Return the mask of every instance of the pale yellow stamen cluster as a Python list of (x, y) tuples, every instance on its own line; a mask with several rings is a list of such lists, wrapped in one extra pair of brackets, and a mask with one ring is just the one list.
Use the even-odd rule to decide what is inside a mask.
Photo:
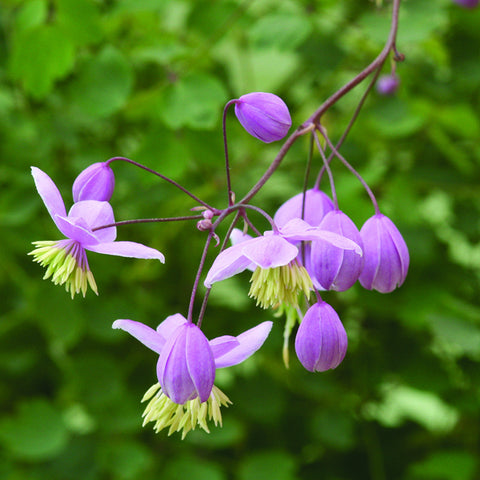
[(88, 286), (98, 295), (98, 291), (96, 283), (92, 273), (89, 269), (87, 265), (82, 265), (74, 254), (76, 249), (83, 248), (73, 242), (68, 249), (67, 244), (63, 244), (58, 241), (37, 241), (32, 243), (37, 247), (28, 254), (33, 255), (34, 261), (47, 268), (43, 279), (47, 279), (51, 277), (52, 282), (57, 285), (61, 285), (65, 284), (66, 291), (71, 293), (72, 300), (76, 293), (81, 293), (85, 296)]
[(257, 305), (266, 308), (284, 303), (292, 307), (298, 307), (298, 293), (303, 292), (307, 297), (313, 288), (311, 279), (306, 269), (295, 261), (287, 265), (274, 268), (264, 269), (257, 267), (253, 273), (251, 279), (251, 285), (249, 295), (257, 300)]
[(162, 391), (159, 383), (156, 383), (147, 391), (141, 401), (144, 402), (150, 400), (143, 414), (143, 426), (150, 422), (155, 422), (154, 431), (157, 433), (165, 428), (169, 428), (168, 435), (170, 436), (172, 433), (182, 431), (182, 439), (184, 439), (188, 432), (195, 429), (197, 425), (208, 433), (210, 433), (206, 420), (213, 420), (214, 424), (222, 426), (221, 406), (227, 406), (232, 403), (226, 395), (217, 387), (213, 386), (210, 396), (205, 402), (201, 403), (198, 397), (181, 405), (175, 403), (166, 396)]

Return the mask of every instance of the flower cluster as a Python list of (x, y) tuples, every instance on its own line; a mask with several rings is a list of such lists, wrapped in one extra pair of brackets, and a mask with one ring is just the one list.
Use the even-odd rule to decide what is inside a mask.
[[(271, 321), (262, 322), (237, 336), (223, 335), (208, 341), (201, 328), (209, 291), (215, 283), (247, 270), (252, 272), (249, 294), (259, 306), (287, 313), (284, 360), (288, 362), (288, 338), (295, 323), (299, 322), (294, 348), (302, 365), (311, 372), (334, 369), (343, 361), (347, 348), (347, 333), (336, 311), (320, 297), (320, 292), (331, 290), (340, 292), (351, 288), (357, 280), (364, 288), (385, 293), (392, 291), (404, 282), (409, 264), (408, 249), (400, 233), (391, 220), (381, 213), (372, 194), (375, 213), (359, 230), (348, 216), (339, 209), (332, 179), (333, 200), (318, 188), (320, 177), (314, 187), (298, 194), (284, 203), (272, 217), (246, 200), (235, 203), (229, 175), (226, 135), (224, 131), (229, 206), (223, 209), (214, 208), (172, 180), (132, 160), (120, 157), (89, 166), (73, 182), (73, 204), (68, 213), (59, 190), (47, 174), (33, 166), (32, 173), (37, 190), (57, 228), (66, 239), (34, 242), (36, 248), (30, 253), (46, 270), (44, 277), (64, 286), (72, 297), (80, 292), (85, 296), (88, 286), (97, 294), (97, 287), (87, 259), (87, 251), (104, 254), (164, 261), (164, 255), (157, 250), (131, 241), (116, 241), (117, 226), (125, 222), (115, 222), (111, 200), (116, 185), (111, 163), (121, 160), (150, 172), (176, 186), (200, 204), (193, 208), (202, 214), (165, 219), (133, 220), (129, 222), (196, 220), (197, 229), (208, 236), (190, 299), (187, 317), (177, 313), (166, 318), (155, 330), (142, 323), (126, 319), (115, 320), (112, 328), (124, 330), (158, 355), (155, 384), (147, 390), (142, 401), (149, 401), (143, 415), (145, 424), (153, 421), (155, 432), (167, 428), (169, 434), (181, 431), (183, 437), (198, 426), (208, 432), (208, 421), (222, 424), (221, 407), (232, 403), (215, 384), (216, 370), (236, 365), (247, 359), (263, 345), (273, 325)], [(270, 93), (258, 92), (244, 95), (227, 103), (223, 117), (231, 104), (238, 119), (248, 133), (267, 144), (284, 138), (291, 125), (290, 113), (282, 99)], [(236, 214), (219, 252), (205, 276), (204, 283), (207, 290), (197, 321), (193, 322), (195, 298), (211, 240), (219, 238), (215, 230), (232, 213)], [(261, 235), (248, 217), (247, 209), (253, 209), (262, 214), (272, 226)], [(253, 231), (253, 237), (235, 226), (241, 217)], [(304, 131), (325, 134), (319, 125), (313, 124)], [(332, 180), (329, 162), (324, 163)], [(266, 180), (262, 178), (258, 184), (260, 188)], [(229, 239), (233, 245), (225, 248)]]

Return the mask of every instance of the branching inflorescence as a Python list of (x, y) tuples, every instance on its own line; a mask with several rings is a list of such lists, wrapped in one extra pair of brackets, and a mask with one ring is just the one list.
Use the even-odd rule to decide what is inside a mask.
[[(210, 290), (215, 283), (247, 270), (252, 272), (250, 294), (259, 306), (276, 310), (276, 316), (286, 313), (284, 360), (288, 367), (288, 339), (295, 325), (299, 324), (294, 348), (302, 365), (311, 372), (335, 369), (343, 361), (347, 348), (347, 333), (336, 311), (321, 298), (321, 291), (346, 291), (357, 281), (366, 289), (387, 293), (402, 285), (408, 272), (409, 254), (405, 242), (393, 222), (382, 213), (373, 193), (361, 176), (339, 152), (340, 148), (389, 55), (393, 53), (394, 62), (402, 59), (395, 46), (400, 0), (394, 0), (390, 35), (380, 55), (353, 79), (329, 98), (301, 125), (289, 136), (264, 174), (241, 200), (236, 203), (230, 175), (226, 129), (227, 110), (233, 105), (238, 120), (248, 133), (266, 143), (283, 140), (292, 124), (287, 105), (275, 94), (260, 92), (249, 93), (227, 103), (223, 115), (227, 196), (227, 207), (217, 208), (203, 201), (183, 186), (159, 173), (130, 159), (118, 157), (88, 166), (73, 183), (73, 205), (68, 214), (59, 191), (48, 175), (36, 167), (31, 168), (36, 187), (55, 224), (66, 240), (34, 242), (36, 248), (30, 253), (46, 270), (44, 278), (51, 278), (55, 284), (63, 284), (72, 296), (81, 292), (85, 296), (88, 286), (97, 294), (97, 288), (85, 251), (129, 257), (164, 260), (163, 254), (152, 248), (131, 241), (116, 241), (116, 228), (122, 224), (195, 220), (198, 229), (208, 234), (194, 282), (186, 317), (179, 313), (167, 317), (155, 330), (141, 323), (126, 319), (114, 321), (113, 328), (125, 330), (158, 355), (157, 382), (147, 391), (143, 400), (149, 402), (144, 413), (144, 423), (154, 422), (154, 430), (182, 431), (182, 437), (197, 426), (209, 431), (207, 422), (222, 423), (220, 408), (232, 402), (214, 385), (216, 370), (241, 363), (262, 346), (272, 327), (272, 321), (263, 322), (236, 337), (225, 335), (208, 341), (201, 328)], [(168, 218), (141, 219), (115, 222), (110, 201), (115, 185), (112, 163), (121, 161), (140, 168), (172, 184), (193, 200), (197, 214)], [(274, 173), (295, 141), (304, 134), (311, 137), (311, 155), (316, 147), (323, 163), (313, 187), (308, 190), (309, 161), (303, 191), (288, 200), (271, 216), (250, 202)], [(351, 219), (339, 209), (330, 163), (337, 158), (361, 181), (372, 202), (375, 213), (359, 230)], [(334, 146), (321, 122), (323, 114), (341, 98), (370, 75), (371, 80), (343, 135)], [(207, 253), (213, 244), (220, 245), (217, 227), (233, 215), (230, 226), (222, 240), (217, 257), (205, 274)], [(271, 229), (260, 233), (247, 214), (252, 210), (261, 214), (271, 224)], [(196, 322), (194, 318), (195, 299), (202, 278), (207, 289)], [(329, 176), (332, 199), (318, 187), (324, 171)], [(392, 93), (394, 87), (390, 84), (377, 87), (385, 93)], [(235, 227), (242, 219), (244, 231)], [(391, 78), (397, 78), (393, 67)]]

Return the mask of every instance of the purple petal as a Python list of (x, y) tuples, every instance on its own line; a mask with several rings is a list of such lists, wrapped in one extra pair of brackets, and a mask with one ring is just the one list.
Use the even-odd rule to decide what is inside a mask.
[(157, 366), (157, 375), (163, 391), (174, 403), (182, 404), (198, 396), (202, 402), (207, 400), (213, 387), (215, 372), (215, 366), (212, 352), (205, 336), (197, 326), (191, 323), (184, 323), (167, 340), (160, 356)]
[(44, 203), (50, 215), (55, 223), (55, 215), (66, 217), (66, 211), (64, 203), (59, 190), (49, 176), (44, 172), (36, 167), (31, 167), (31, 171), (35, 184), (36, 188)]
[(216, 368), (222, 368), (238, 364), (242, 362), (254, 353), (263, 345), (271, 330), (273, 323), (270, 321), (266, 321), (244, 332), (235, 338), (239, 343), (239, 345), (223, 354), (219, 351), (215, 358), (215, 362)]
[[(325, 215), (334, 208), (332, 200), (321, 190), (315, 188), (306, 191), (305, 200), (305, 209), (303, 219), (311, 226), (318, 226)], [(282, 227), (295, 218), (302, 218), (303, 193), (299, 193), (285, 202), (276, 212), (274, 218), (274, 222), (278, 227)]]
[(232, 246), (223, 251), (217, 256), (209, 270), (205, 279), (204, 284), (206, 287), (210, 287), (214, 283), (231, 277), (247, 269), (251, 265), (251, 261), (243, 255), (243, 248), (246, 244), (255, 240), (253, 239)]
[(225, 336), (217, 337), (209, 341), (210, 346), (212, 350), (215, 359), (216, 359), (229, 352), (234, 348), (238, 346), (239, 342), (236, 337), (228, 335), (223, 335)]
[[(111, 224), (115, 222), (112, 206), (107, 202), (92, 200), (86, 200), (74, 204), (71, 208), (68, 215), (70, 217), (78, 217), (83, 219), (90, 230), (105, 225)], [(110, 227), (95, 231), (95, 236), (100, 243), (114, 241), (116, 237), (116, 227)]]
[(117, 329), (121, 329), (127, 332), (156, 353), (160, 354), (165, 344), (165, 338), (153, 329), (142, 323), (126, 319), (120, 319), (113, 322), (112, 328)]
[[(311, 276), (316, 278), (323, 288), (329, 290), (344, 291), (351, 287), (357, 280), (363, 268), (364, 262), (363, 256), (359, 256), (351, 250), (345, 250), (337, 248), (326, 242), (322, 241), (315, 241), (311, 243), (310, 264), (309, 264)], [(339, 210), (334, 210), (326, 214), (319, 227), (323, 230), (327, 230), (341, 235), (353, 241), (361, 247), (363, 247), (363, 243), (361, 239), (360, 234), (356, 226), (348, 216)]]
[(110, 242), (100, 243), (96, 245), (85, 245), (85, 249), (98, 253), (125, 257), (147, 259), (157, 259), (164, 264), (165, 258), (163, 254), (159, 251), (139, 243), (127, 241), (117, 241), (115, 242)]
[(166, 341), (159, 358), (157, 365), (157, 376), (163, 392), (166, 395), (174, 402), (178, 404), (183, 404), (187, 401), (195, 398), (196, 392), (195, 388), (188, 372), (186, 354), (186, 330), (189, 324), (184, 324), (177, 329)]
[(271, 93), (258, 92), (254, 92), (241, 96), (235, 103), (235, 113), (239, 121), (248, 133), (266, 143), (282, 139), (287, 133), (292, 123), (288, 108), (281, 98)]
[(90, 200), (109, 201), (114, 190), (115, 180), (113, 171), (107, 162), (99, 162), (91, 165), (80, 173), (75, 180), (72, 189), (74, 202), (78, 202), (84, 200)]
[(202, 403), (209, 398), (214, 383), (215, 375), (215, 363), (212, 351), (208, 341), (204, 334), (196, 325), (190, 324), (187, 333), (186, 349), (187, 355), (187, 365), (189, 373), (199, 398)]
[(258, 266), (262, 268), (273, 268), (286, 265), (296, 257), (298, 253), (298, 248), (279, 235), (273, 234), (255, 238), (249, 242), (238, 244), (243, 247), (243, 252), (245, 257)]
[(300, 361), (305, 368), (310, 371), (324, 371), (335, 368), (339, 365), (345, 356), (348, 344), (347, 336), (344, 328), (338, 316), (333, 308), (325, 302), (322, 301), (309, 308), (298, 329), (295, 342), (295, 350)]
[(365, 288), (370, 289), (374, 289), (382, 293), (389, 293), (399, 286), (402, 285), (407, 275), (409, 263), (409, 256), (408, 249), (403, 238), (393, 222), (382, 214), (376, 214), (365, 222), (360, 232), (364, 244), (365, 258), (365, 266), (359, 278), (361, 285)]
[(156, 330), (158, 334), (159, 334), (163, 337), (165, 341), (169, 338), (178, 327), (186, 323), (187, 323), (187, 319), (182, 315), (177, 313), (168, 317), (162, 322), (158, 326)]
[(300, 219), (294, 219), (289, 222), (282, 228), (280, 230), (281, 235), (288, 240), (293, 242), (321, 240), (325, 241), (333, 245), (333, 246), (347, 250), (354, 250), (357, 255), (362, 255), (362, 248), (355, 242), (341, 235), (325, 230), (323, 230), (319, 227), (311, 227), (305, 222)]
[(85, 247), (88, 245), (90, 247), (99, 242), (94, 233), (91, 232), (83, 219), (75, 217), (62, 217), (56, 214), (54, 220), (61, 233), (67, 237), (78, 242)]

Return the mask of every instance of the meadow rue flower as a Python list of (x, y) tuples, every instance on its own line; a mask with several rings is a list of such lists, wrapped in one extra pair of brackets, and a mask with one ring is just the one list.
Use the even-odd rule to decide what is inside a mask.
[(382, 75), (377, 81), (376, 88), (379, 94), (384, 95), (394, 95), (397, 90), (399, 86), (400, 82), (399, 78), (393, 74), (386, 75)]
[(347, 351), (348, 341), (346, 332), (336, 312), (330, 305), (323, 301), (320, 301), (308, 309), (298, 329), (295, 342), (295, 349), (298, 357), (303, 366), (308, 370), (312, 372), (319, 371), (324, 371), (336, 368), (342, 361)]
[[(364, 258), (350, 250), (339, 249), (324, 241), (315, 241), (311, 243), (309, 262), (306, 263), (306, 267), (310, 275), (315, 286), (320, 289), (342, 291), (349, 289), (357, 280), (363, 268), (364, 262)], [(358, 229), (353, 222), (346, 214), (339, 210), (332, 210), (325, 215), (319, 226), (320, 229), (327, 230), (338, 234), (350, 239), (363, 248), (363, 243)]]
[(284, 138), (291, 126), (292, 122), (288, 108), (282, 99), (272, 93), (254, 92), (242, 96), (235, 101), (235, 113), (239, 121), (249, 134), (262, 141), (268, 143)]
[(249, 357), (262, 346), (272, 327), (272, 322), (264, 322), (236, 337), (226, 335), (208, 341), (199, 327), (188, 321), (180, 313), (168, 317), (154, 330), (144, 324), (130, 320), (121, 319), (114, 322), (112, 327), (122, 329), (130, 334), (159, 355), (157, 366), (158, 382), (147, 391), (142, 401), (150, 400), (144, 414), (144, 424), (154, 420), (156, 432), (168, 427), (169, 435), (175, 431), (183, 430), (183, 437), (198, 425), (208, 432), (207, 419), (213, 419), (216, 425), (222, 421), (219, 407), (229, 405), (230, 401), (214, 384), (216, 369), (239, 364)]
[(206, 287), (210, 287), (213, 283), (230, 277), (247, 269), (253, 265), (257, 267), (252, 276), (249, 295), (256, 298), (258, 304), (264, 308), (282, 303), (286, 303), (293, 306), (298, 304), (298, 293), (303, 291), (307, 296), (312, 288), (312, 282), (307, 271), (297, 260), (299, 248), (295, 245), (303, 241), (323, 240), (332, 244), (338, 248), (352, 250), (361, 255), (361, 249), (355, 242), (335, 233), (322, 230), (317, 227), (312, 227), (302, 220), (297, 218), (290, 221), (276, 232), (268, 231), (262, 236), (243, 241), (228, 248), (219, 254), (208, 272), (204, 283)]
[(108, 202), (93, 200), (80, 201), (74, 204), (67, 215), (65, 206), (59, 190), (47, 174), (36, 167), (32, 167), (32, 174), (37, 190), (56, 226), (67, 239), (56, 241), (37, 241), (32, 243), (37, 247), (28, 255), (33, 255), (34, 261), (47, 268), (44, 279), (51, 278), (55, 284), (65, 284), (66, 290), (70, 292), (72, 297), (81, 291), (84, 297), (88, 286), (98, 295), (97, 287), (87, 259), (86, 250), (105, 254), (128, 257), (151, 259), (157, 259), (164, 263), (164, 255), (156, 250), (135, 242), (121, 241), (115, 242), (116, 234), (116, 227), (110, 227), (93, 231), (95, 227), (111, 224), (115, 222), (112, 208)]
[[(334, 209), (333, 201), (322, 191), (316, 188), (305, 191), (305, 207), (303, 219), (311, 226), (318, 226), (322, 220), (326, 213)], [(294, 218), (302, 218), (303, 193), (299, 193), (282, 204), (274, 215), (274, 223), (280, 228)]]
[(363, 242), (365, 262), (364, 267), (360, 275), (359, 280), (363, 287), (370, 290), (374, 289), (382, 293), (388, 293), (392, 291), (403, 284), (407, 274), (409, 265), (409, 254), (407, 246), (401, 234), (391, 220), (383, 214), (378, 213), (366, 221), (359, 232)]
[(81, 172), (74, 181), (72, 189), (74, 202), (88, 200), (109, 201), (113, 193), (115, 182), (114, 174), (113, 171), (107, 162), (99, 162), (91, 165)]

